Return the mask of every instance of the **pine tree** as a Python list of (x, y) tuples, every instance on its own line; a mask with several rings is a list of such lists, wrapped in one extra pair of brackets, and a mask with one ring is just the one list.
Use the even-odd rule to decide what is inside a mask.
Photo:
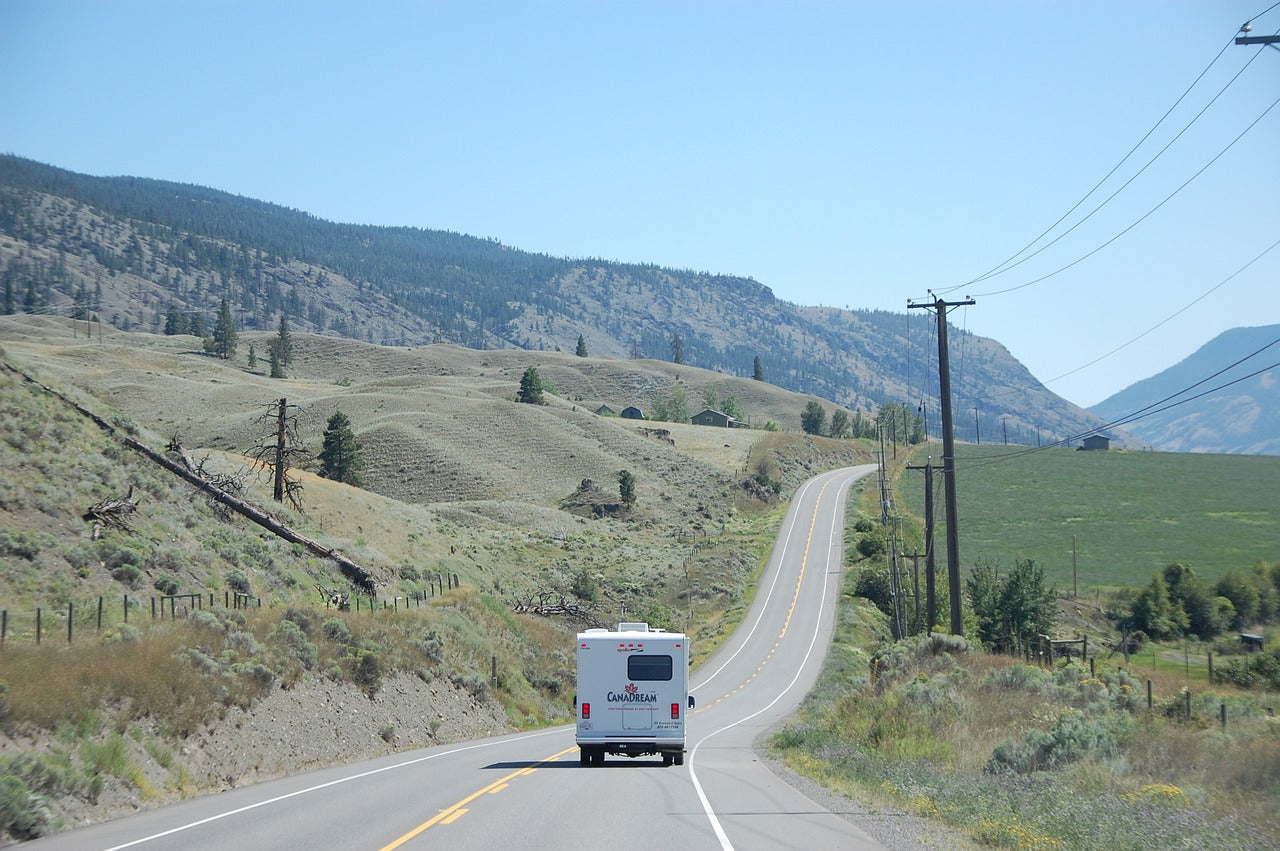
[(282, 378), (286, 377), (282, 360), (279, 349), (273, 340), (269, 347), (269, 360), (270, 370), (269, 375), (273, 378)]
[(321, 464), (318, 474), (322, 477), (356, 486), (362, 486), (361, 470), (363, 466), (361, 447), (355, 436), (348, 417), (340, 411), (336, 411), (329, 419), (323, 437), (323, 447), (319, 456)]
[(685, 364), (684, 345), (684, 340), (681, 335), (677, 334), (673, 336), (672, 343), (673, 362), (676, 364)]
[(584, 337), (580, 334), (578, 338), (575, 354), (579, 357), (588, 357), (588, 352)]
[(635, 480), (634, 475), (628, 470), (620, 470), (618, 475), (620, 498), (623, 504), (628, 507), (632, 506), (636, 501)]
[(812, 435), (819, 435), (823, 433), (826, 421), (826, 412), (822, 405), (816, 401), (810, 400), (801, 415), (801, 423), (804, 433)]
[(543, 383), (535, 366), (529, 366), (522, 376), (516, 401), (523, 403), (539, 405), (544, 404), (543, 391)]
[(238, 337), (227, 301), (223, 298), (220, 305), (212, 336), (212, 353), (221, 358), (228, 359), (234, 356), (236, 350)]
[(764, 374), (761, 360), (758, 355), (754, 357), (753, 368), (753, 379), (757, 381), (764, 381)]
[(292, 365), (293, 350), (292, 347), (292, 340), (288, 323), (284, 314), (281, 314), (275, 344), (279, 347), (282, 365), (287, 367)]
[(270, 375), (274, 378), (285, 378), (285, 368), (292, 363), (292, 340), (286, 317), (281, 313), (277, 336), (270, 341), (268, 346), (271, 371)]

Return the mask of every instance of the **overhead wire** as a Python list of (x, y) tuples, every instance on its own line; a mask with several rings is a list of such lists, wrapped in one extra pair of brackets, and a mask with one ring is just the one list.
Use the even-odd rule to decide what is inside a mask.
[[(1198, 113), (1158, 152), (1135, 174), (1089, 213), (1053, 240), (1026, 257), (1018, 259), (1055, 229), (1092, 196), (1117, 172), (1166, 120), (1221, 58), (1234, 41), (1234, 34), (1215, 56), (1161, 117), (1103, 178), (1052, 224), (1010, 257), (975, 278), (936, 291), (940, 296), (1004, 273), (1037, 255), (1073, 231), (1105, 206), (1142, 174), (1195, 124), (1257, 58), (1261, 51), (1257, 51)], [(1144, 219), (1140, 219), (1111, 240), (1073, 263), (1043, 277), (1021, 286), (1029, 286), (1061, 272), (1100, 250)], [(1255, 20), (1276, 8), (1279, 2), (1250, 19)], [(1021, 288), (1015, 287), (981, 295), (999, 294)], [(1170, 199), (1166, 198), (1149, 215)], [(1238, 141), (1239, 136), (1218, 157)]]
[[(1052, 383), (1075, 374), (1102, 361), (1144, 338), (1186, 311), (1240, 275), (1280, 245), (1280, 239), (1277, 240), (1231, 274), (1191, 301), (1132, 338), (1102, 355), (1082, 365), (1042, 382), (1041, 386), (1047, 386)], [(989, 399), (1024, 392), (1027, 388), (1012, 388), (1008, 390), (990, 394)]]
[(1053, 443), (1014, 452), (991, 456), (963, 465), (971, 468), (1002, 462), (1046, 449), (1066, 445), (1081, 438), (1104, 430), (1121, 426), (1170, 409), (1234, 385), (1280, 366), (1280, 362), (1274, 363), (1195, 395), (1178, 399), (1185, 394), (1255, 357), (1270, 348), (1280, 343), (1279, 337), (1262, 347), (1204, 378), (1159, 400), (1097, 427), (1061, 439)]
[(977, 294), (977, 298), (1004, 294), (1023, 289), (1053, 277), (1075, 266), (1096, 254), (1128, 233), (1160, 209), (1181, 192), (1222, 157), (1280, 103), (1280, 98), (1277, 98), (1252, 122), (1225, 147), (1176, 189), (1157, 204), (1122, 230), (1082, 256), (1048, 273), (1027, 282), (1002, 289)]
[(1138, 177), (1194, 124), (1236, 79), (1256, 58), (1256, 54), (1208, 104), (1163, 148), (1123, 185), (1097, 207), (1065, 232), (1032, 254), (1020, 260), (1017, 259), (1047, 236), (1090, 198), (1136, 153), (1175, 110), (1221, 58), (1234, 41), (1230, 38), (1219, 52), (1175, 101), (1161, 117), (1121, 159), (1083, 196), (1053, 223), (1018, 251), (988, 271), (962, 284), (958, 284), (942, 292), (948, 292), (977, 283), (1020, 265), (1055, 243), (1091, 217)]

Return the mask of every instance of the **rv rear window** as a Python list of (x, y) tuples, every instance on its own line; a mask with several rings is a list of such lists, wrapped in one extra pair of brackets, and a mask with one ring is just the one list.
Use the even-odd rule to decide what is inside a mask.
[(628, 678), (633, 681), (671, 681), (673, 672), (673, 663), (671, 655), (637, 655), (628, 656)]

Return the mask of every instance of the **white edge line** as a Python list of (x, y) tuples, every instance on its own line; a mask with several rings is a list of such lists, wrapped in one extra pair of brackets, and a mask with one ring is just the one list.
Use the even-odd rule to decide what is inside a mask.
[[(755, 712), (704, 736), (694, 747), (690, 753), (689, 762), (690, 777), (709, 821), (724, 851), (733, 851), (733, 846), (715, 813), (697, 777), (694, 765), (698, 749), (712, 737), (746, 722), (769, 710), (794, 687), (810, 658), (817, 640), (821, 617), (815, 619), (815, 627), (806, 653), (793, 678), (783, 690), (768, 704)], [(829, 544), (822, 585), (822, 594), (818, 609), (820, 614), (825, 604), (828, 587), (830, 583), (828, 576), (833, 548)], [(849, 477), (843, 484), (837, 494), (836, 502), (838, 507), (849, 486), (862, 475)], [(828, 537), (829, 542), (833, 533), (829, 532)], [(833, 514), (833, 518), (839, 515)]]
[(116, 851), (149, 842), (261, 807), (351, 781), (410, 766), (437, 758), (470, 750), (488, 747), (563, 731), (562, 726), (520, 736), (460, 747), (423, 756), (399, 763), (350, 775), (213, 815), (202, 819), (105, 849), (105, 851)]

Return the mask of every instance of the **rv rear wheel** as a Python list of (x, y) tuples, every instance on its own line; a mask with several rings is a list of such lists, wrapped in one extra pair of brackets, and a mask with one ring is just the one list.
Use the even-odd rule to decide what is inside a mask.
[(663, 752), (662, 757), (664, 767), (665, 766), (671, 766), (674, 759), (674, 755), (670, 752)]
[(677, 752), (674, 756), (675, 765), (680, 766), (684, 764), (684, 754), (682, 750), (681, 752)]
[(591, 762), (591, 753), (587, 747), (580, 747), (580, 766), (588, 766)]
[(600, 747), (595, 749), (592, 756), (594, 764), (598, 766), (603, 765), (605, 754), (605, 748)]

